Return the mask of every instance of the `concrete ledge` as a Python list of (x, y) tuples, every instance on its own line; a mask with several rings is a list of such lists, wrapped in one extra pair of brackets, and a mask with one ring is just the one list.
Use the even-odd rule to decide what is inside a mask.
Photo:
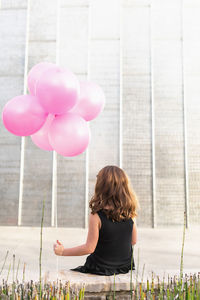
[[(114, 289), (114, 275), (112, 276), (103, 276), (99, 275), (87, 274), (82, 273), (68, 270), (61, 270), (58, 274), (58, 279), (62, 281), (63, 282), (69, 281), (70, 283), (71, 288), (75, 288), (80, 289), (85, 285), (85, 292), (94, 293), (108, 292)], [(119, 274), (115, 276), (115, 290), (118, 291), (129, 291), (130, 289), (130, 280), (131, 272), (130, 272), (126, 274)], [(53, 282), (52, 281), (56, 279), (55, 273), (51, 272), (47, 272), (44, 277), (44, 280), (48, 282), (49, 281)], [(136, 278), (135, 270), (134, 272), (133, 270), (132, 277), (132, 281), (135, 282)], [(140, 280), (140, 278), (137, 279)]]
[[(58, 279), (63, 282), (69, 281), (71, 289), (75, 292), (85, 286), (85, 299), (92, 299), (101, 300), (112, 299), (110, 298), (113, 294), (114, 288), (114, 276), (103, 276), (90, 274), (86, 274), (78, 272), (67, 270), (60, 270), (58, 274)], [(115, 276), (115, 286), (116, 298), (121, 300), (126, 299), (131, 299), (130, 294), (130, 280), (131, 272), (125, 274), (120, 274)], [(51, 272), (47, 272), (44, 277), (45, 282), (52, 281), (56, 279), (55, 273)], [(136, 274), (133, 270), (132, 277), (133, 287), (136, 280)]]

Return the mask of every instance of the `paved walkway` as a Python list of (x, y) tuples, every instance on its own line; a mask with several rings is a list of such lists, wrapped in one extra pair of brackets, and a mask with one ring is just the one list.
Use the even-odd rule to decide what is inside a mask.
[[(145, 263), (145, 273), (144, 278), (151, 277), (152, 270), (157, 275), (163, 276), (163, 273), (172, 275), (179, 274), (180, 266), (180, 259), (182, 240), (182, 235), (183, 229), (180, 227), (173, 227), (169, 228), (151, 229), (138, 228), (138, 242), (134, 249), (134, 255), (135, 263), (139, 262), (139, 277), (141, 277), (143, 267)], [(87, 280), (95, 282), (99, 281), (99, 285), (104, 284), (113, 279), (105, 276), (95, 276), (77, 273), (69, 270), (71, 268), (85, 263), (86, 256), (72, 257), (56, 257), (53, 252), (53, 243), (58, 238), (67, 247), (72, 247), (84, 243), (87, 235), (87, 230), (83, 229), (61, 228), (44, 228), (43, 243), (42, 268), (43, 274), (47, 279), (56, 280), (58, 274), (58, 278), (69, 280), (73, 282), (83, 282)], [(24, 262), (26, 263), (25, 280), (33, 279), (38, 281), (39, 267), (40, 228), (22, 227), (0, 227), (0, 270), (3, 263), (6, 252), (9, 249), (9, 255), (2, 275), (5, 279), (7, 277), (9, 264), (12, 263), (12, 257), (14, 253), (16, 257), (15, 270), (20, 258), (20, 265), (18, 278), (22, 279), (22, 269)], [(193, 227), (186, 230), (186, 235), (184, 253), (184, 273), (196, 272), (200, 272), (200, 227)], [(128, 285), (130, 274), (118, 276), (120, 284)], [(12, 267), (9, 277), (11, 281), (13, 275)]]

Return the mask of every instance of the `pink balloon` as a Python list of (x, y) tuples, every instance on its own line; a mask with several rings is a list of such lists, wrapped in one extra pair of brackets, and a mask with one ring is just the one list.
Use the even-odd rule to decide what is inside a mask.
[(93, 82), (81, 82), (80, 85), (80, 93), (79, 100), (77, 104), (74, 108), (72, 108), (71, 112), (79, 114), (82, 117), (87, 121), (90, 121), (97, 117), (103, 109), (105, 105), (105, 96), (103, 91), (100, 86)]
[(35, 91), (37, 82), (41, 77), (45, 71), (50, 70), (48, 69), (58, 67), (55, 64), (47, 62), (42, 62), (38, 64), (37, 64), (29, 71), (27, 80), (28, 86), (28, 87), (30, 94), (34, 95), (36, 94)]
[(57, 68), (50, 69), (44, 73), (42, 77), (39, 80), (36, 87), (36, 94), (39, 98), (41, 104), (48, 113), (55, 114), (63, 114), (69, 110), (77, 103), (79, 94), (80, 88), (79, 82), (76, 76), (70, 71), (66, 69), (61, 69), (57, 67)]
[(43, 108), (41, 106), (37, 97), (30, 95), (22, 95), (14, 98), (9, 101), (5, 106), (3, 110), (2, 116), (4, 125), (8, 131), (18, 136), (27, 136), (32, 134), (38, 131), (42, 127), (45, 122), (47, 115)]
[(75, 114), (69, 112), (60, 116), (56, 116), (52, 123), (50, 127), (49, 133), (49, 137), (50, 143), (56, 152), (64, 156), (75, 156), (80, 154), (85, 151), (89, 143), (90, 137), (90, 132), (88, 124), (83, 118)]
[(40, 148), (44, 150), (51, 151), (53, 150), (52, 146), (50, 144), (48, 136), (49, 129), (52, 122), (55, 117), (54, 116), (54, 115), (49, 114), (47, 118), (45, 123), (40, 130), (35, 133), (36, 134), (31, 135), (31, 138), (34, 143), (35, 144)]

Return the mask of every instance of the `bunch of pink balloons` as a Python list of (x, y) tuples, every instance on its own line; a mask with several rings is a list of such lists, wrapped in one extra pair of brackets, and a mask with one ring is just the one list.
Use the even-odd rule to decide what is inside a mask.
[(8, 131), (18, 136), (31, 136), (32, 140), (39, 148), (50, 151), (54, 150), (58, 153), (64, 156), (75, 156), (80, 154), (85, 151), (89, 143), (91, 134), (89, 129), (88, 122), (96, 118), (103, 109), (105, 104), (105, 96), (100, 86), (93, 82), (87, 81), (79, 82), (76, 76), (70, 70), (61, 68), (54, 64), (46, 62), (42, 62), (34, 66), (30, 71), (28, 75), (28, 87), (30, 94), (17, 96), (9, 101), (4, 107), (2, 116), (4, 125)]

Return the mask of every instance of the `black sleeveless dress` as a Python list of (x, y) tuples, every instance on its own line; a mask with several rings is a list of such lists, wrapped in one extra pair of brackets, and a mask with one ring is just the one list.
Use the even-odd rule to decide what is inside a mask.
[[(101, 227), (99, 231), (99, 238), (94, 252), (88, 256), (84, 265), (75, 268), (70, 270), (81, 272), (84, 273), (88, 273), (108, 276), (116, 274), (123, 274), (128, 273), (131, 268), (132, 248), (132, 231), (134, 223), (132, 219), (124, 220), (119, 222), (115, 221), (115, 222), (108, 218), (102, 209), (98, 212), (97, 212), (101, 220)], [(132, 269), (135, 270), (134, 258), (132, 264)]]

